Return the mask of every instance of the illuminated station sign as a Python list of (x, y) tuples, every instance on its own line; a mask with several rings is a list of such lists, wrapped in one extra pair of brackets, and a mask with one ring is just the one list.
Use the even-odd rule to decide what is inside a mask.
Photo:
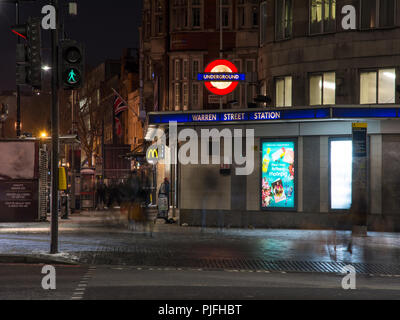
[(227, 60), (220, 59), (212, 62), (207, 66), (204, 73), (198, 74), (198, 81), (204, 81), (207, 89), (213, 94), (222, 96), (227, 95), (233, 92), (237, 87), (240, 82), (246, 81), (246, 77), (245, 74), (239, 73), (237, 68), (234, 64)]

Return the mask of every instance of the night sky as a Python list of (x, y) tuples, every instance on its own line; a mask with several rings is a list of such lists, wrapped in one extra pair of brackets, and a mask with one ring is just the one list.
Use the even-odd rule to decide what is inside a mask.
[[(141, 19), (141, 0), (78, 0), (78, 17), (68, 17), (66, 20), (66, 32), (68, 37), (84, 43), (86, 47), (87, 64), (94, 66), (108, 58), (115, 59), (120, 58), (123, 48), (137, 48), (139, 45), (139, 36), (138, 29)], [(2, 3), (2, 0), (0, 0), (0, 91), (5, 90), (15, 90), (15, 57), (16, 37), (10, 30), (10, 25), (15, 25), (15, 5)], [(21, 22), (25, 22), (28, 16), (41, 16), (41, 7), (51, 2), (49, 1), (37, 0), (35, 4), (24, 3), (20, 6)], [(49, 58), (50, 56), (50, 31), (43, 30), (42, 34), (44, 45), (43, 56), (44, 64), (50, 64)], [(66, 3), (67, 1), (60, 0), (59, 3)]]

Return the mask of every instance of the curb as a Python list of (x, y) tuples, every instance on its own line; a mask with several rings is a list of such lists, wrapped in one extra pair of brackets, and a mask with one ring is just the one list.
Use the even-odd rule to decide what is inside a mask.
[(62, 265), (78, 265), (78, 263), (70, 260), (65, 260), (55, 257), (55, 258), (37, 256), (19, 255), (0, 255), (0, 264), (29, 264)]

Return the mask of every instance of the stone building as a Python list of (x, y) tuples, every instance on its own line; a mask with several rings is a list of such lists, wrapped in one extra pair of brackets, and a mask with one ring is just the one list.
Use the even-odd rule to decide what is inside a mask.
[[(354, 224), (355, 195), (360, 192), (353, 164), (355, 157), (352, 141), (353, 123), (363, 123), (369, 127), (366, 147), (367, 163), (362, 194), (367, 204), (362, 213), (367, 216), (366, 224), (373, 230), (400, 230), (400, 168), (399, 164), (400, 130), (399, 122), (400, 0), (271, 0), (257, 2), (249, 1), (233, 1), (236, 11), (233, 25), (242, 4), (258, 6), (259, 16), (258, 27), (246, 35), (250, 43), (253, 36), (257, 44), (256, 63), (257, 77), (251, 76), (252, 82), (242, 85), (247, 88), (254, 86), (254, 96), (259, 96), (256, 109), (247, 109), (254, 106), (254, 98), (238, 105), (239, 110), (218, 110), (218, 105), (209, 105), (209, 98), (203, 98), (200, 109), (169, 107), (149, 115), (149, 128), (147, 134), (151, 138), (151, 130), (167, 129), (168, 121), (178, 121), (178, 132), (190, 128), (200, 134), (202, 129), (255, 130), (254, 171), (245, 177), (236, 175), (237, 163), (228, 166), (191, 164), (177, 166), (174, 193), (181, 223), (249, 227), (316, 228), (351, 228)], [(186, 45), (194, 37), (183, 39), (171, 33), (171, 43)], [(174, 68), (169, 73), (170, 83), (181, 83), (174, 74)], [(169, 102), (174, 101), (174, 93), (169, 89)], [(209, 13), (207, 19), (217, 19), (216, 10), (214, 16)], [(171, 59), (180, 55), (170, 52)], [(243, 89), (233, 95), (243, 95)], [(226, 58), (235, 60), (227, 53)], [(210, 157), (215, 154), (209, 151)]]
[[(220, 12), (219, 2), (214, 0), (145, 0), (143, 4), (143, 18), (141, 30), (141, 52), (143, 79), (143, 103), (147, 111), (178, 111), (212, 109), (219, 108), (220, 101), (218, 97), (211, 94), (197, 80), (197, 74), (203, 71), (208, 64), (220, 57)], [(259, 39), (258, 35), (259, 23), (259, 0), (222, 0), (223, 49), (222, 56), (234, 62), (240, 72), (249, 73), (255, 78), (255, 73), (258, 69), (257, 62)], [(234, 108), (247, 107), (253, 100), (256, 95), (256, 78), (253, 83), (243, 84), (236, 92), (223, 100), (224, 108)]]

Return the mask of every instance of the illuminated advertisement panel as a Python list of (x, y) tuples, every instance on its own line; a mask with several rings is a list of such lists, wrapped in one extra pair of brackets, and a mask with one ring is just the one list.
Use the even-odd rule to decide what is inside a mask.
[(296, 190), (295, 177), (296, 160), (295, 153), (295, 141), (264, 141), (262, 144), (262, 168), (261, 172), (262, 179), (261, 198), (262, 202), (261, 206), (263, 210), (274, 209), (288, 209), (292, 210), (296, 208), (295, 194)]
[(352, 203), (352, 190), (353, 158), (353, 146), (351, 140), (332, 140), (330, 143), (330, 180), (331, 202), (331, 210), (350, 210)]

